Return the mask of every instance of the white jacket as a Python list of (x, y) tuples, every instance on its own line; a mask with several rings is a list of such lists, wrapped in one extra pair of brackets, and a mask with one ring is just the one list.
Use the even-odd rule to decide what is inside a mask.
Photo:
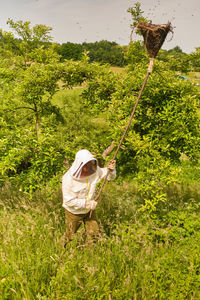
[[(63, 207), (70, 212), (74, 214), (84, 214), (88, 212), (86, 209), (86, 201), (94, 200), (93, 198), (95, 191), (97, 183), (106, 176), (108, 169), (106, 168), (100, 168), (98, 165), (96, 172), (88, 177), (80, 178), (81, 171), (83, 166), (88, 162), (92, 160), (96, 160), (96, 158), (87, 150), (84, 149), (77, 152), (75, 159), (70, 169), (63, 175), (62, 181)], [(108, 180), (115, 179), (116, 175), (116, 170), (109, 173)]]

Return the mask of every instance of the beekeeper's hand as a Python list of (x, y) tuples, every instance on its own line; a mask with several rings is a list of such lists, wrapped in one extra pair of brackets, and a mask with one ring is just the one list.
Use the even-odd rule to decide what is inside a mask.
[(110, 171), (114, 171), (116, 167), (116, 160), (112, 160), (108, 163), (107, 167)]
[(91, 210), (95, 210), (96, 206), (97, 206), (97, 202), (93, 200), (89, 201), (86, 201), (86, 208), (88, 211)]

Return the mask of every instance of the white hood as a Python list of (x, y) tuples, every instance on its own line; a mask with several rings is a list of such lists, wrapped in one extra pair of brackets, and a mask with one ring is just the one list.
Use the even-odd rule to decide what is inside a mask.
[(84, 149), (83, 149), (79, 151), (78, 151), (75, 157), (75, 159), (69, 171), (70, 175), (75, 179), (79, 179), (81, 174), (82, 168), (86, 163), (92, 160), (95, 160), (97, 163), (97, 161), (93, 154), (91, 154), (88, 150)]

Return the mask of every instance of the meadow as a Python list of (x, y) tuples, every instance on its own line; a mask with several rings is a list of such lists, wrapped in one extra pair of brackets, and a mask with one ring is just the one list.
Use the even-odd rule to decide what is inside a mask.
[(64, 213), (61, 205), (62, 199), (60, 189), (50, 195), (48, 190), (35, 193), (32, 198), (17, 191), (8, 185), (3, 188), (0, 195), (1, 219), (0, 225), (1, 239), (0, 299), (7, 299), (146, 299), (200, 299), (200, 259), (199, 254), (200, 222), (199, 218), (200, 198), (199, 185), (192, 185), (173, 186), (168, 191), (168, 201), (165, 205), (164, 214), (163, 209), (155, 216), (154, 220), (140, 214), (137, 209), (141, 200), (137, 195), (136, 188), (132, 183), (125, 182), (117, 183), (112, 182), (107, 185), (97, 212), (101, 230), (101, 237), (96, 244), (89, 246), (84, 245), (84, 227), (80, 229), (75, 240), (68, 244), (66, 249), (62, 249), (62, 236), (64, 232)]
[[(140, 210), (143, 200), (137, 189), (137, 182), (132, 178), (125, 178), (119, 175), (114, 182), (107, 183), (97, 210), (98, 218), (101, 230), (101, 237), (97, 243), (87, 246), (84, 242), (84, 227), (80, 228), (76, 237), (64, 250), (62, 247), (62, 237), (65, 229), (61, 190), (60, 186), (53, 189), (44, 188), (31, 194), (24, 193), (9, 183), (2, 187), (0, 193), (0, 292), (0, 299), (23, 299), (27, 300), (38, 299), (103, 299), (107, 300), (116, 299), (200, 299), (200, 221), (199, 217), (200, 201), (200, 165), (197, 161), (194, 165), (187, 159), (182, 161), (182, 170), (179, 175), (179, 181), (166, 189), (167, 201), (159, 204), (155, 213), (151, 214)], [(81, 89), (60, 92), (53, 101), (62, 107), (80, 95)], [(77, 110), (77, 102), (73, 105)]]
[[(18, 300), (53, 299), (62, 300), (103, 299), (108, 300), (135, 299), (200, 299), (200, 221), (199, 217), (200, 205), (200, 132), (198, 111), (200, 95), (199, 84), (199, 73), (189, 72), (186, 76), (190, 80), (182, 80), (178, 73), (199, 70), (199, 48), (191, 55), (184, 54), (179, 47), (162, 53), (163, 60), (157, 60), (153, 71), (143, 92), (142, 99), (117, 157), (117, 178), (112, 182), (107, 182), (96, 210), (101, 234), (97, 242), (90, 245), (85, 244), (85, 228), (81, 227), (73, 241), (62, 248), (62, 238), (65, 230), (64, 211), (62, 207), (61, 180), (63, 175), (70, 166), (78, 150), (85, 148), (91, 151), (103, 165), (107, 164), (112, 155), (102, 158), (103, 151), (114, 141), (116, 147), (121, 137), (139, 93), (147, 70), (147, 54), (139, 41), (132, 43), (122, 51), (115, 44), (118, 54), (106, 49), (107, 42), (101, 43), (110, 58), (123, 58), (122, 64), (111, 62), (112, 65), (123, 66), (126, 62), (126, 68), (114, 67), (103, 63), (101, 51), (99, 60), (91, 62), (87, 51), (83, 52), (79, 60), (65, 59), (59, 55), (57, 46), (51, 42), (50, 27), (9, 19), (7, 23), (12, 32), (1, 32), (0, 63), (0, 245), (0, 300)], [(139, 2), (130, 11), (134, 23), (143, 17)]]

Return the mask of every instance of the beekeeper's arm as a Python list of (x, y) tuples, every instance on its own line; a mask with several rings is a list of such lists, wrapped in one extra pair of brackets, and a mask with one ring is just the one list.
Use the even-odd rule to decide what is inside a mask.
[(100, 178), (100, 180), (104, 178), (106, 175), (109, 169), (109, 173), (107, 179), (110, 180), (114, 180), (116, 177), (116, 162), (117, 161), (113, 160), (109, 162), (107, 166), (108, 167), (103, 168), (99, 168), (98, 166), (98, 174)]

